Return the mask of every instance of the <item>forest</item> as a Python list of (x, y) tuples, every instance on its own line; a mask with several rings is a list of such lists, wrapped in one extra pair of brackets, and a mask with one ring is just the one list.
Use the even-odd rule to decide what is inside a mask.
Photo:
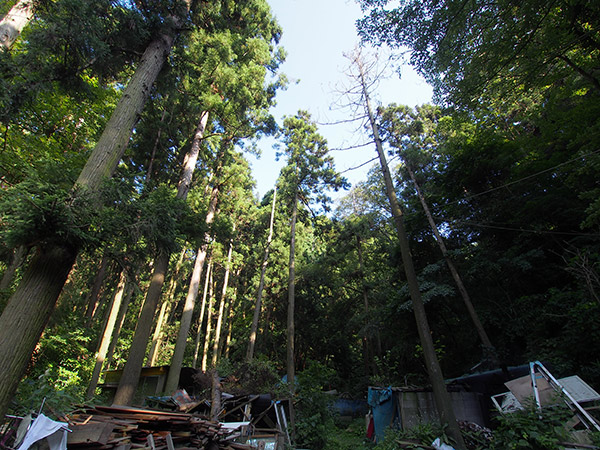
[[(309, 448), (360, 448), (333, 442), (335, 421), (321, 392), (334, 389), (357, 399), (365, 399), (368, 386), (432, 386), (441, 419), (457, 449), (466, 448), (445, 401), (444, 379), (541, 360), (558, 376), (578, 375), (598, 391), (600, 382), (600, 3), (589, 0), (358, 0), (364, 16), (355, 24), (364, 47), (351, 54), (349, 103), (369, 143), (361, 150), (373, 163), (365, 180), (352, 186), (336, 169), (329, 146), (307, 109), (280, 119), (271, 110), (289, 78), (279, 69), (287, 54), (279, 42), (283, 32), (266, 0), (12, 0), (0, 4), (0, 417), (38, 408), (44, 398), (57, 413), (84, 402), (103, 402), (100, 387), (106, 370), (123, 370), (113, 404), (131, 405), (143, 366), (171, 366), (165, 392), (175, 391), (182, 366), (242, 379), (265, 391), (273, 389), (290, 398), (297, 444)], [(379, 65), (365, 49), (382, 47), (405, 57), (434, 88), (434, 103), (414, 107), (370, 100)], [(274, 136), (283, 167), (272, 190), (258, 199), (248, 155), (257, 155), (259, 139)], [(491, 448), (559, 448), (555, 441), (539, 443), (531, 434), (515, 446), (499, 440)], [(333, 192), (342, 192), (340, 201), (330, 200)]]

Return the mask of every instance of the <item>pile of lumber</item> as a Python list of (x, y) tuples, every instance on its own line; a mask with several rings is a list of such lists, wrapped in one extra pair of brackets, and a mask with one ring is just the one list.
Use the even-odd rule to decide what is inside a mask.
[(190, 449), (225, 450), (255, 450), (253, 446), (232, 442), (239, 434), (223, 427), (219, 424), (191, 414), (115, 406), (96, 406), (94, 407), (83, 407), (67, 417), (69, 423), (68, 446), (69, 450), (175, 450)]

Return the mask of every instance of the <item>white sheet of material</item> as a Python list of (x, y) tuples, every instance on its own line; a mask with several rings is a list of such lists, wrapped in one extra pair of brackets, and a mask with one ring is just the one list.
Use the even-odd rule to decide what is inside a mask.
[(53, 420), (42, 414), (40, 414), (33, 422), (22, 443), (17, 450), (28, 450), (31, 445), (42, 439), (47, 438), (50, 450), (67, 450), (67, 428), (68, 424), (64, 422), (58, 422)]

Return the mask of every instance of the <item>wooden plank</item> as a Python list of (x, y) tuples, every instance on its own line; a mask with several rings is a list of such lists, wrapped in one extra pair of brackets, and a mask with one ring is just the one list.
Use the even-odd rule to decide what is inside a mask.
[(80, 445), (93, 443), (103, 445), (107, 443), (114, 428), (113, 424), (109, 422), (89, 422), (84, 425), (79, 425), (75, 424), (70, 426), (72, 432), (67, 434), (67, 445)]

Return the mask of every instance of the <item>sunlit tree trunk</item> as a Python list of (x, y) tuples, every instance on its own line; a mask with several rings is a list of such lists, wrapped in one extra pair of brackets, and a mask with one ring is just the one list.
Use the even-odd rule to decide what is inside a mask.
[(85, 314), (87, 326), (90, 326), (98, 308), (100, 301), (100, 296), (103, 284), (105, 280), (109, 258), (104, 254), (102, 258), (91, 289), (88, 298)]
[(122, 268), (117, 288), (109, 309), (108, 319), (102, 334), (99, 347), (96, 356), (96, 362), (92, 374), (91, 380), (87, 391), (86, 398), (89, 399), (93, 398), (100, 376), (101, 371), (106, 357), (122, 302), (126, 283), (126, 270)]
[(268, 258), (273, 235), (274, 218), (276, 201), (277, 187), (275, 187), (273, 197), (268, 236), (261, 267), (261, 272), (254, 311), (246, 357), (246, 361), (250, 362), (253, 358), (261, 310), (262, 300), (262, 296), (264, 288), (264, 281), (268, 262)]
[[(217, 322), (215, 330), (215, 337), (213, 342), (212, 367), (216, 367), (219, 354), (219, 348), (225, 305), (227, 298), (227, 292), (231, 267), (231, 263), (233, 251), (233, 239), (231, 239), (229, 246), (224, 278), (218, 314), (217, 317)], [(235, 232), (235, 225), (234, 223), (233, 231)]]
[(30, 22), (34, 15), (34, 0), (18, 0), (16, 4), (11, 9), (2, 19), (0, 22), (0, 50), (8, 50), (13, 44), (26, 25)]
[[(193, 271), (182, 315), (177, 339), (165, 387), (165, 392), (170, 393), (176, 390), (183, 361), (184, 354), (187, 343), (187, 338), (190, 330), (195, 304), (197, 298), (201, 276), (208, 249), (210, 238), (208, 231), (204, 237), (204, 242), (198, 251), (195, 265)], [(205, 222), (209, 227), (214, 221), (219, 193), (219, 187), (216, 183), (212, 190)]]
[(147, 360), (147, 365), (151, 367), (155, 365), (162, 340), (163, 333), (162, 332), (163, 328), (166, 324), (165, 319), (174, 300), (174, 294), (177, 283), (178, 276), (182, 266), (184, 257), (188, 247), (184, 247), (182, 250), (169, 284), (169, 288), (161, 306), (158, 318), (155, 326), (155, 330), (153, 334), (151, 346)]
[(200, 345), (201, 341), (203, 320), (204, 318), (206, 307), (206, 303), (209, 286), (210, 277), (212, 270), (212, 257), (210, 257), (207, 266), (207, 271), (205, 276), (205, 280), (201, 305), (200, 313), (198, 319), (197, 332), (195, 342), (195, 346), (193, 362), (192, 367), (197, 368)]
[(125, 299), (122, 304), (119, 313), (109, 348), (107, 352), (105, 367), (108, 371), (112, 365), (113, 361), (114, 353), (118, 343), (119, 338), (125, 319), (130, 302), (133, 295), (134, 290), (134, 286), (132, 282), (131, 282), (126, 285), (126, 292)]
[(296, 191), (293, 201), (291, 218), (290, 233), (289, 277), (288, 284), (288, 300), (287, 323), (287, 354), (286, 363), (290, 397), (290, 428), (294, 435), (295, 425), (295, 413), (293, 403), (293, 399), (295, 391), (295, 348), (294, 344), (295, 336), (295, 322), (294, 318), (295, 302), (295, 236), (297, 216), (298, 200), (298, 192)]
[(203, 354), (201, 365), (202, 372), (206, 372), (208, 359), (208, 354), (210, 339), (212, 324), (214, 303), (215, 299), (214, 295), (213, 274), (214, 270), (210, 273), (209, 288), (209, 302), (206, 314), (207, 322), (204, 341)]
[(410, 177), (415, 187), (417, 194), (425, 213), (437, 243), (445, 260), (453, 278), (463, 299), (465, 305), (477, 332), (481, 341), (484, 353), (484, 358), (489, 360), (494, 366), (499, 367), (500, 363), (495, 348), (492, 344), (485, 330), (473, 305), (469, 294), (448, 252), (447, 248), (434, 220), (418, 182), (409, 162), (406, 167)]

